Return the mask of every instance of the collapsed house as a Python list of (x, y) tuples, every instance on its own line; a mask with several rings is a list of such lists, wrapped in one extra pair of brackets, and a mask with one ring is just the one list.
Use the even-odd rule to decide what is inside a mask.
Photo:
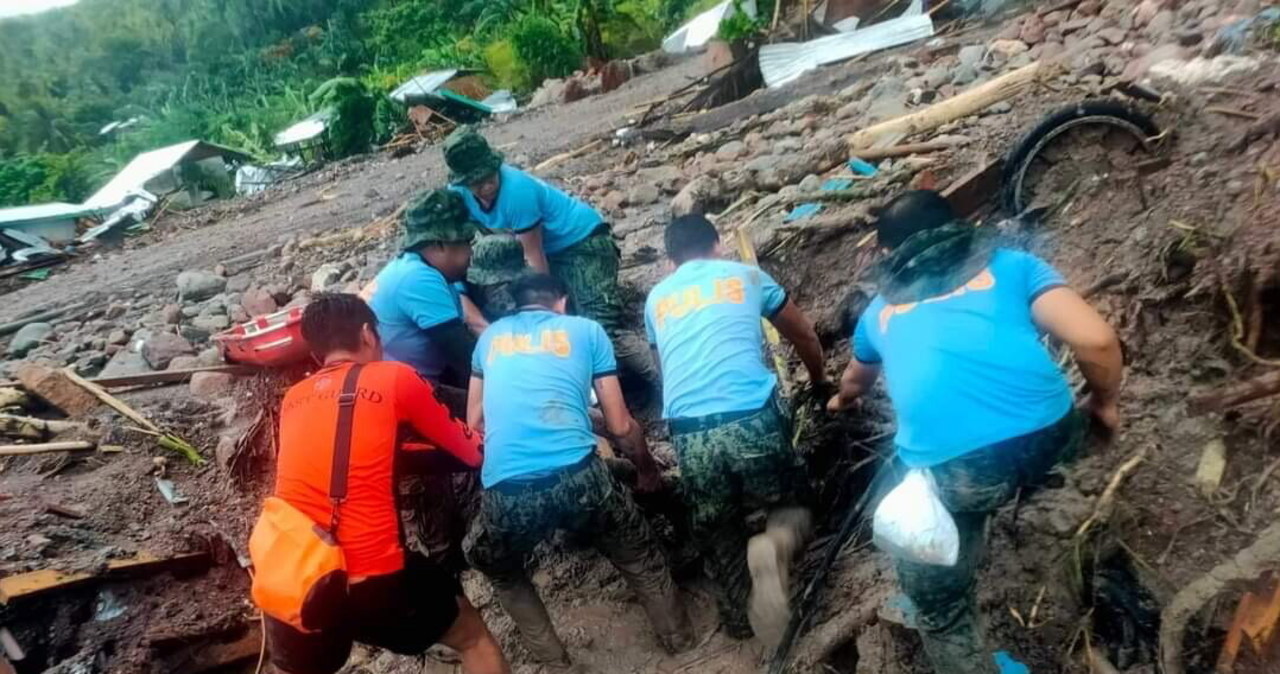
[(213, 199), (229, 196), (233, 193), (232, 180), (232, 166), (250, 160), (248, 155), (237, 150), (199, 140), (192, 140), (139, 154), (132, 160), (103, 187), (84, 202), (83, 207), (94, 211), (111, 212), (129, 202), (133, 194), (144, 191), (161, 198), (168, 198), (171, 207), (186, 208), (202, 205)]

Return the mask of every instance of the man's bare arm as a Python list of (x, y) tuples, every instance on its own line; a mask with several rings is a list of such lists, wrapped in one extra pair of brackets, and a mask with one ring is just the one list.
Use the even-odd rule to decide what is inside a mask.
[(464, 322), (474, 335), (479, 336), (487, 329), (489, 323), (477, 305), (466, 295), (460, 295), (460, 302), (462, 307)]
[(1086, 406), (1108, 430), (1117, 431), (1120, 423), (1118, 401), (1123, 375), (1123, 354), (1118, 336), (1105, 319), (1076, 292), (1069, 288), (1062, 287), (1049, 290), (1036, 298), (1032, 305), (1033, 318), (1038, 327), (1070, 348), (1092, 393)]
[(470, 379), (469, 383), (467, 401), (467, 425), (474, 430), (483, 432), (484, 428), (483, 399), (484, 379), (473, 375)]
[(661, 487), (660, 472), (650, 452), (641, 427), (636, 423), (627, 409), (618, 378), (615, 374), (595, 379), (594, 388), (604, 415), (607, 429), (625, 456), (636, 466), (638, 477), (637, 491), (644, 493), (656, 491)]
[(824, 384), (827, 380), (824, 364), (823, 350), (812, 321), (789, 298), (783, 308), (770, 320), (783, 337), (793, 344), (810, 377), (812, 384)]
[(829, 401), (827, 407), (829, 411), (834, 413), (845, 410), (858, 398), (871, 389), (880, 373), (882, 367), (878, 364), (868, 364), (852, 358), (842, 374), (839, 384), (839, 391)]
[(543, 227), (540, 223), (516, 235), (522, 246), (527, 264), (535, 271), (539, 273), (549, 273), (549, 265), (544, 248), (543, 237)]

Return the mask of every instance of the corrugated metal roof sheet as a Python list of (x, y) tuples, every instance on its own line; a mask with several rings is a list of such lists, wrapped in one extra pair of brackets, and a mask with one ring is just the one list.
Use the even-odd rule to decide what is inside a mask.
[(278, 133), (273, 138), (274, 143), (278, 148), (314, 139), (325, 132), (329, 120), (332, 114), (331, 110), (326, 109), (313, 114)]
[(239, 159), (248, 159), (248, 155), (236, 150), (197, 140), (186, 142), (142, 153), (138, 155), (106, 184), (84, 203), (85, 208), (100, 211), (108, 211), (120, 206), (127, 198), (130, 191), (140, 189), (153, 178), (185, 161), (194, 161), (214, 156), (220, 156)]
[(861, 54), (885, 49), (932, 36), (935, 30), (929, 14), (908, 12), (907, 15), (853, 31), (829, 36), (802, 43), (782, 43), (762, 46), (759, 52), (760, 67), (766, 84), (771, 87), (781, 86), (796, 79), (806, 72), (820, 66), (848, 59)]
[[(725, 1), (698, 15), (665, 38), (662, 43), (662, 49), (668, 53), (678, 54), (701, 48), (717, 34), (722, 21), (731, 16), (735, 10), (732, 0)], [(755, 0), (746, 0), (740, 4), (749, 16), (756, 17), (757, 5)]]
[(93, 211), (81, 205), (77, 205), (61, 202), (48, 203), (0, 209), (0, 224), (7, 224), (49, 219), (59, 219), (76, 218), (90, 213)]
[(389, 94), (389, 98), (404, 104), (409, 96), (433, 95), (442, 86), (457, 75), (460, 71), (455, 69), (430, 72), (412, 78), (399, 86)]

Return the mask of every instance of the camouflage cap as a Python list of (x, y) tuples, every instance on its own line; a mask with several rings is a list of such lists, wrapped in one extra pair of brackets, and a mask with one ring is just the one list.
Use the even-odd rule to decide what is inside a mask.
[(453, 183), (465, 185), (488, 177), (498, 171), (502, 164), (504, 158), (502, 154), (492, 149), (484, 138), (471, 127), (463, 126), (454, 131), (445, 141), (443, 150), (446, 163), (450, 171), (449, 181)]
[(407, 250), (434, 243), (460, 243), (471, 242), (478, 230), (461, 195), (448, 189), (438, 189), (421, 193), (413, 198), (402, 215), (403, 237), (402, 247)]
[(523, 246), (516, 238), (506, 235), (489, 235), (480, 237), (474, 242), (471, 263), (467, 273), (467, 281), (480, 285), (488, 285), (512, 281), (526, 270)]

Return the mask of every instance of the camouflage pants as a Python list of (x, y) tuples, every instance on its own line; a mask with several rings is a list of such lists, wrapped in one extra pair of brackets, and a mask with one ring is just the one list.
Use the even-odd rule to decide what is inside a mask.
[(717, 586), (717, 601), (722, 622), (730, 635), (747, 637), (751, 632), (746, 610), (751, 588), (751, 579), (746, 558), (748, 541), (754, 532), (747, 520), (756, 512), (806, 504), (809, 496), (809, 484), (803, 460), (795, 453), (791, 443), (790, 424), (778, 401), (774, 400), (758, 411), (716, 424), (715, 415), (701, 418), (696, 430), (685, 428), (689, 420), (677, 420), (672, 423), (672, 440), (680, 465), (682, 490), (691, 518), (691, 535), (702, 549), (708, 574)]
[[(476, 471), (469, 469), (439, 452), (402, 453), (397, 484), (399, 509), (406, 547), (451, 570), (460, 571), (466, 568), (460, 545), (474, 516), (480, 503), (480, 487)], [(447, 407), (454, 418), (465, 419), (466, 391), (437, 383), (434, 388), (438, 400)], [(411, 442), (415, 439), (409, 437), (404, 439)]]
[(517, 625), (527, 646), (538, 661), (561, 662), (568, 659), (525, 569), (526, 560), (537, 544), (562, 529), (578, 540), (590, 541), (612, 562), (639, 599), (664, 646), (679, 644), (687, 630), (687, 619), (657, 539), (629, 493), (614, 478), (601, 460), (592, 455), (579, 464), (550, 477), (535, 479), (527, 485), (504, 483), (483, 491), (481, 510), (463, 545), (469, 563), (488, 577), (500, 602)]
[(986, 525), (991, 513), (1014, 498), (1019, 490), (1037, 487), (1058, 463), (1073, 459), (1083, 439), (1083, 424), (1078, 413), (1073, 411), (1051, 426), (1036, 432), (991, 445), (931, 468), (942, 499), (952, 514), (960, 534), (961, 548), (959, 560), (954, 567), (926, 565), (898, 560), (896, 564), (899, 582), (904, 592), (916, 606), (918, 626), (928, 656), (937, 674), (993, 674), (997, 671), (992, 653), (986, 645), (984, 627), (977, 610), (975, 594), (976, 575), (984, 556)]
[(569, 289), (574, 313), (591, 319), (601, 324), (613, 343), (619, 367), (650, 384), (657, 382), (659, 377), (646, 341), (634, 333), (625, 329), (625, 313), (618, 280), (620, 252), (609, 231), (605, 229), (562, 251), (547, 257), (551, 273), (565, 282)]

